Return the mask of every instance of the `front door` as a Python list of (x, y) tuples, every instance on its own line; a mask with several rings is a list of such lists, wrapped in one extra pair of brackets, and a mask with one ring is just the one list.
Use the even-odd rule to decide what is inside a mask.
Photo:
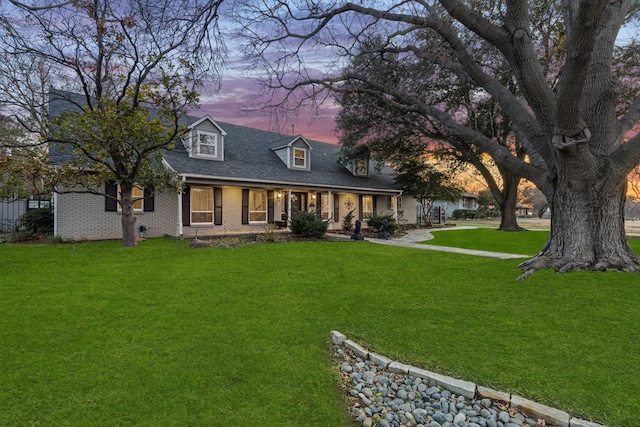
[(306, 210), (306, 193), (298, 192), (292, 192), (291, 195), (291, 211), (293, 216), (293, 213), (299, 211)]

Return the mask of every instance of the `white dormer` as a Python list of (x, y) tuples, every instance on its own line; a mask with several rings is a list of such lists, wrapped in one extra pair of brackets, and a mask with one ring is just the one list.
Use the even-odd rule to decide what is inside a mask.
[(208, 115), (189, 125), (189, 131), (186, 138), (183, 142), (188, 152), (190, 157), (222, 161), (224, 160), (224, 137), (227, 133)]
[(310, 171), (310, 153), (312, 148), (305, 138), (300, 135), (293, 138), (291, 141), (284, 145), (272, 149), (287, 166), (290, 169)]

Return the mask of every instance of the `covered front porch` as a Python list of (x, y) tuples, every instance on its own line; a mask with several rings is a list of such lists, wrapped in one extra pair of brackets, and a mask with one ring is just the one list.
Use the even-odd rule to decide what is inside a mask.
[(177, 195), (178, 217), (175, 236), (213, 236), (273, 232), (277, 233), (288, 232), (292, 216), (298, 211), (314, 212), (317, 216), (328, 223), (328, 230), (340, 230), (345, 216), (352, 212), (354, 222), (358, 219), (364, 220), (375, 215), (392, 215), (396, 218), (399, 192), (346, 189), (292, 186), (260, 186), (255, 184), (244, 186), (220, 185), (209, 182), (186, 181), (184, 192)]

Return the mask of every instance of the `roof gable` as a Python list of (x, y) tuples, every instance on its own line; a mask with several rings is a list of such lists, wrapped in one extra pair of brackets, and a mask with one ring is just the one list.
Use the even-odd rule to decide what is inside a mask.
[(299, 135), (294, 137), (283, 145), (277, 144), (279, 145), (271, 149), (289, 169), (307, 171), (311, 170), (311, 152), (313, 148), (309, 143), (302, 135)]
[(224, 130), (217, 122), (212, 119), (210, 115), (207, 115), (203, 117), (198, 119), (192, 123), (188, 125), (190, 129), (193, 129), (198, 127), (203, 124), (203, 123), (208, 122), (212, 125), (224, 136), (228, 135), (227, 134)]

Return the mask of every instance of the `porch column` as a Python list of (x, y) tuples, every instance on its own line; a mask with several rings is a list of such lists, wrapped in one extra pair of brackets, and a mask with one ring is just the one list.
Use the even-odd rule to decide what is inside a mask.
[(396, 220), (397, 222), (398, 218), (398, 197), (399, 196), (395, 195), (391, 197), (394, 197), (393, 212), (393, 216)]
[[(182, 206), (183, 200), (182, 191), (178, 191), (177, 196), (177, 227), (176, 231), (178, 236), (183, 236), (183, 225)], [(182, 176), (181, 180), (182, 186), (183, 191), (185, 187), (186, 177)]]
[(329, 218), (331, 218), (331, 220), (329, 223), (328, 228), (329, 230), (333, 230), (333, 226), (335, 222), (335, 218), (333, 218), (334, 208), (334, 204), (332, 191), (328, 191), (328, 210)]
[(178, 236), (182, 236), (183, 234), (183, 228), (182, 207), (182, 192), (179, 191), (177, 194), (177, 227), (176, 231)]
[(291, 217), (291, 197), (292, 195), (291, 188), (288, 189), (287, 198), (287, 227), (290, 231)]

